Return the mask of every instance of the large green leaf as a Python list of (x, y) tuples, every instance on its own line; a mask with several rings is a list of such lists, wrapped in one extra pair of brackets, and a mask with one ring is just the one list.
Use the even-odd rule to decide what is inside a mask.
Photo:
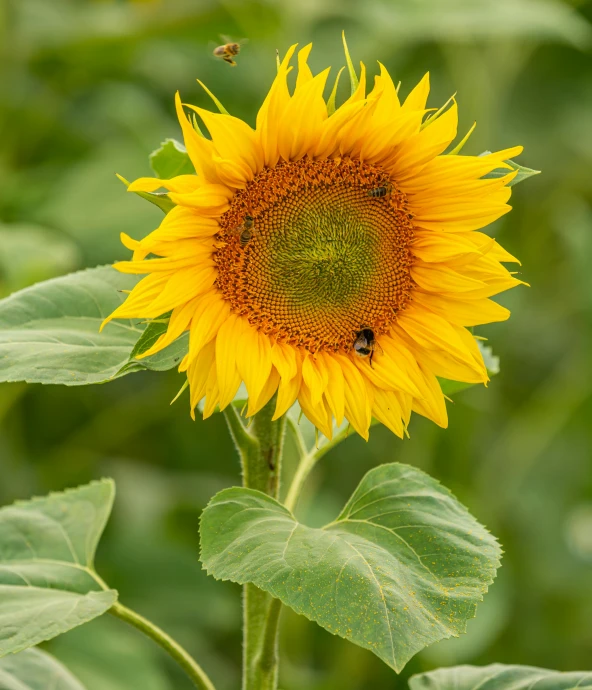
[(496, 541), (443, 486), (416, 468), (396, 463), (379, 466), (366, 475), (337, 519), (320, 530), (300, 524), (286, 508), (266, 495), (250, 489), (230, 488), (216, 495), (203, 513), (201, 525), (202, 560), (207, 572), (219, 579), (256, 585), (325, 628), (374, 652), (398, 672), (415, 653), (434, 641), (461, 634), (494, 577), (499, 563), (500, 549)]
[(14, 655), (0, 659), (0, 690), (84, 690), (83, 686), (63, 665), (50, 655), (38, 649), (30, 649)]
[(139, 277), (122, 274), (107, 266), (78, 272), (34, 285), (0, 301), (0, 382), (25, 381), (34, 383), (80, 385), (104, 382), (123, 374), (142, 369), (167, 370), (178, 364), (187, 349), (187, 337), (181, 339), (157, 355), (140, 360), (131, 355), (147, 324), (138, 321), (118, 320), (111, 322), (100, 332), (101, 322), (126, 299), (122, 290), (133, 289)]
[(170, 179), (179, 175), (195, 175), (195, 169), (190, 160), (184, 145), (177, 141), (169, 138), (162, 142), (161, 147), (150, 154), (150, 164), (157, 177), (161, 179)]
[(467, 666), (450, 667), (414, 676), (409, 681), (410, 690), (576, 690), (585, 690), (592, 687), (592, 672), (573, 672), (563, 673), (534, 667), (496, 664), (483, 667)]
[(110, 480), (102, 480), (76, 489), (22, 502), (0, 509), (0, 656), (20, 651), (56, 636), (104, 613), (115, 603), (118, 594), (113, 590), (104, 589), (94, 570), (95, 551), (111, 510), (114, 494), (114, 483)]

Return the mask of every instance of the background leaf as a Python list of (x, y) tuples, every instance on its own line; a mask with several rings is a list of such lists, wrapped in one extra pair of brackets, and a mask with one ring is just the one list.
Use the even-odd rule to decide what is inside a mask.
[(59, 662), (50, 655), (38, 649), (30, 649), (14, 655), (0, 659), (0, 690), (84, 690), (83, 685)]
[(116, 591), (103, 589), (94, 571), (94, 555), (113, 504), (114, 486), (112, 480), (102, 480), (79, 488), (16, 504), (0, 509), (0, 656), (20, 651), (56, 636), (106, 612), (117, 599)]
[(235, 487), (218, 493), (205, 510), (201, 522), (202, 560), (207, 571), (218, 579), (254, 584), (334, 633), (374, 652), (398, 672), (416, 652), (434, 641), (461, 634), (494, 577), (501, 553), (496, 541), (444, 487), (424, 473), (407, 465), (389, 464), (373, 469), (366, 475), (337, 519), (320, 530), (301, 525), (281, 504), (257, 491)]
[(138, 277), (121, 274), (107, 266), (79, 272), (34, 285), (0, 301), (0, 381), (25, 381), (33, 383), (79, 385), (104, 382), (123, 374), (145, 369), (166, 370), (178, 364), (187, 349), (187, 337), (181, 339), (157, 355), (141, 360), (135, 360), (131, 355), (146, 326), (137, 320), (116, 320), (110, 323), (100, 332), (101, 323), (126, 297), (120, 290), (129, 290), (138, 282)]
[(153, 152), (150, 156), (150, 164), (157, 177), (161, 179), (170, 179), (179, 175), (196, 175), (195, 170), (190, 160), (184, 145), (171, 137), (162, 142), (161, 147)]
[(409, 682), (410, 690), (542, 690), (584, 690), (592, 686), (592, 672), (573, 672), (563, 673), (540, 668), (512, 665), (493, 664), (485, 667), (465, 666), (439, 669), (434, 671), (413, 676)]

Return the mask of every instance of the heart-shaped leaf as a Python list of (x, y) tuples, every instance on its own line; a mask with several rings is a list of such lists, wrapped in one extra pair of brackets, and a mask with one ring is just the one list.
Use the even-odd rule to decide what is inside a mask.
[(286, 508), (262, 492), (241, 488), (229, 488), (216, 495), (203, 513), (201, 525), (202, 560), (207, 572), (219, 579), (254, 584), (330, 631), (374, 652), (396, 671), (400, 671), (414, 654), (429, 644), (462, 633), (499, 567), (500, 549), (496, 541), (443, 486), (418, 469), (397, 463), (379, 466), (366, 475), (337, 519), (320, 530), (300, 524)]
[(133, 371), (149, 369), (160, 371), (172, 368), (178, 364), (187, 350), (187, 336), (183, 337), (158, 354), (137, 361), (132, 351), (143, 334), (147, 324), (131, 320), (117, 320), (110, 323), (100, 332), (102, 321), (126, 299), (122, 291), (133, 289), (139, 277), (121, 274), (108, 265), (75, 273), (40, 283), (20, 291), (0, 301), (0, 382), (26, 381), (32, 383), (79, 385), (104, 382)]
[(21, 651), (91, 620), (107, 611), (117, 600), (117, 592), (104, 588), (94, 569), (95, 552), (113, 503), (114, 485), (111, 480), (102, 480), (79, 488), (16, 504), (0, 509), (0, 656)]
[(592, 687), (592, 672), (571, 672), (563, 673), (540, 668), (524, 666), (493, 664), (485, 667), (463, 666), (439, 669), (434, 671), (413, 676), (409, 682), (410, 690), (577, 690), (586, 690)]
[(0, 659), (0, 690), (84, 690), (83, 686), (63, 665), (50, 655), (38, 649), (32, 649)]
[(170, 138), (162, 142), (161, 146), (150, 154), (150, 164), (157, 177), (161, 179), (170, 179), (180, 175), (196, 175), (195, 169), (187, 153), (185, 146), (174, 139)]

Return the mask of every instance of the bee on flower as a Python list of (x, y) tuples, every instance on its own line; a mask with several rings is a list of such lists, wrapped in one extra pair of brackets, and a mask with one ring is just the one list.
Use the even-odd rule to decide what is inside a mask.
[[(312, 423), (330, 439), (334, 423), (346, 420), (367, 440), (373, 416), (402, 438), (413, 411), (445, 428), (448, 414), (438, 377), (470, 383), (487, 383), (488, 375), (471, 327), (507, 319), (510, 312), (490, 298), (522, 282), (502, 264), (518, 261), (481, 229), (508, 212), (513, 169), (504, 162), (522, 152), (519, 146), (477, 157), (445, 153), (457, 136), (457, 102), (427, 120), (428, 74), (402, 99), (383, 65), (370, 85), (363, 64), (354, 93), (335, 110), (323, 96), (330, 69), (314, 74), (308, 64), (311, 44), (298, 51), (296, 88), (291, 93), (286, 80), (297, 46), (289, 48), (258, 114), (255, 127), (229, 114), (189, 105), (211, 135), (205, 139), (191, 124), (177, 94), (177, 111), (188, 153), (197, 173), (166, 180), (140, 178), (128, 190), (150, 192), (164, 186), (175, 205), (156, 230), (140, 241), (124, 239), (134, 259), (116, 264), (119, 271), (146, 275), (110, 318), (153, 318), (172, 310), (167, 330), (143, 356), (153, 355), (189, 330), (189, 350), (179, 367), (189, 380), (191, 411), (205, 397), (204, 416), (230, 404), (243, 381), (249, 394), (247, 415), (254, 415), (276, 395), (275, 418), (282, 415), (297, 401)], [(508, 174), (489, 179), (484, 176), (502, 167)]]

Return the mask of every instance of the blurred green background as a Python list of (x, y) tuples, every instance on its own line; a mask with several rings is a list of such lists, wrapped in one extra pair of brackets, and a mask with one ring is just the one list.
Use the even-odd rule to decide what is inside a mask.
[[(168, 136), (180, 137), (172, 97), (178, 88), (186, 101), (210, 106), (194, 79), (200, 77), (232, 112), (252, 122), (275, 72), (275, 49), (314, 40), (313, 68), (343, 64), (339, 32), (346, 30), (352, 54), (375, 72), (376, 58), (385, 63), (406, 94), (427, 69), (432, 73), (432, 106), (458, 91), (462, 133), (477, 119), (478, 127), (465, 150), (468, 154), (524, 143), (523, 164), (545, 172), (515, 189), (514, 211), (490, 230), (523, 264), (522, 277), (532, 284), (500, 298), (514, 312), (511, 321), (482, 329), (501, 358), (501, 372), (489, 385), (460, 393), (449, 407), (451, 427), (445, 431), (416, 416), (411, 423), (411, 440), (402, 441), (376, 427), (368, 444), (352, 437), (326, 457), (314, 475), (298, 514), (314, 526), (334, 517), (365, 471), (378, 463), (399, 460), (422, 467), (442, 481), (500, 538), (505, 550), (503, 568), (465, 637), (433, 646), (417, 656), (399, 678), (372, 655), (288, 611), (283, 616), (281, 687), (286, 690), (360, 690), (364, 688), (405, 688), (408, 673), (459, 663), (522, 663), (567, 670), (592, 669), (592, 25), (592, 2), (548, 0), (236, 0), (168, 0), (145, 2), (62, 0), (0, 0), (0, 297), (43, 278), (127, 257), (117, 238), (122, 230), (140, 238), (157, 226), (162, 213), (124, 190), (115, 171), (130, 179), (149, 173), (146, 155)], [(115, 512), (99, 554), (98, 569), (126, 603), (161, 624), (193, 652), (223, 690), (239, 687), (240, 642), (240, 588), (208, 579), (199, 566), (197, 532), (200, 512), (213, 492), (239, 481), (237, 461), (221, 416), (192, 423), (185, 400), (169, 406), (183, 379), (174, 373), (136, 374), (107, 385), (85, 388), (0, 385), (0, 502), (5, 503), (110, 475), (119, 487)], [(181, 690), (191, 687), (156, 647), (116, 620), (105, 618), (65, 635), (49, 646), (93, 690)], [(234, 69), (209, 57), (220, 33), (249, 40)]]

